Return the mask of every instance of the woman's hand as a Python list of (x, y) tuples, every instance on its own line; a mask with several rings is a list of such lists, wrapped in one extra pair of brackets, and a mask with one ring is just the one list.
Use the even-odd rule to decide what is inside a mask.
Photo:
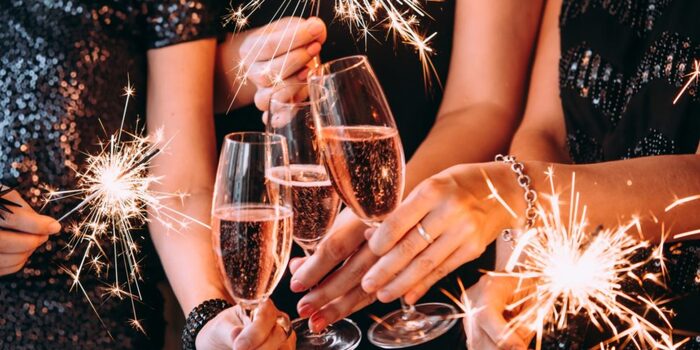
[(0, 277), (18, 272), (24, 266), (31, 255), (36, 249), (48, 240), (49, 235), (57, 233), (61, 230), (61, 225), (53, 218), (39, 214), (30, 207), (21, 197), (16, 191), (11, 191), (4, 198), (20, 205), (19, 207), (10, 207), (11, 213), (3, 212), (4, 219), (0, 219)]
[[(364, 291), (360, 284), (363, 274), (379, 259), (368, 249), (363, 233), (368, 228), (351, 210), (345, 209), (339, 214), (333, 227), (323, 240), (313, 255), (307, 258), (293, 259), (290, 263), (290, 269), (293, 274), (290, 287), (293, 292), (303, 292), (316, 285), (312, 290), (299, 301), (297, 308), (300, 317), (309, 317), (309, 326), (312, 331), (318, 331), (335, 322), (374, 302), (375, 298), (373, 294), (369, 294)], [(330, 273), (340, 262), (344, 262), (342, 266)]]
[(232, 307), (222, 312), (204, 326), (198, 335), (196, 341), (196, 348), (207, 350), (295, 350), (296, 338), (293, 332), (289, 337), (283, 327), (277, 323), (278, 316), (288, 317), (277, 309), (272, 302), (269, 300), (259, 306), (251, 322), (246, 318), (239, 306)]
[(488, 274), (481, 277), (478, 283), (468, 289), (462, 297), (464, 303), (471, 306), (471, 316), (463, 318), (468, 349), (474, 349), (495, 350), (499, 349), (518, 350), (527, 350), (527, 346), (532, 337), (532, 333), (523, 328), (512, 331), (508, 330), (505, 314), (506, 306), (513, 300), (517, 285), (517, 279), (510, 277), (493, 276)]
[(306, 81), (306, 77), (309, 67), (320, 53), (322, 46), (326, 39), (326, 26), (321, 19), (314, 17), (307, 19), (296, 17), (287, 17), (254, 30), (246, 36), (239, 48), (239, 60), (243, 67), (242, 72), (247, 72), (247, 79), (256, 86), (254, 101), (258, 109), (264, 111), (268, 109), (269, 100), (276, 84), (283, 83), (298, 83)]
[[(463, 264), (478, 258), (503, 229), (512, 225), (514, 220), (498, 202), (490, 198), (490, 191), (486, 181), (486, 175), (494, 182), (501, 193), (510, 195), (512, 209), (524, 212), (525, 203), (522, 199), (522, 190), (517, 187), (515, 177), (505, 165), (498, 163), (485, 163), (454, 166), (420, 183), (399, 207), (374, 232), (368, 231), (368, 245), (373, 254), (381, 257), (362, 278), (362, 286), (366, 293), (376, 293), (379, 301), (388, 302), (403, 296), (408, 303), (414, 303), (427, 292), (432, 285)], [(425, 234), (420, 234), (417, 224), (422, 224)]]

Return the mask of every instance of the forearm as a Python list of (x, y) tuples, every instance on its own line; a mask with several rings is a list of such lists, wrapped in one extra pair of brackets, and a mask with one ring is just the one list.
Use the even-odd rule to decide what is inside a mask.
[(156, 214), (151, 216), (151, 222), (149, 226), (152, 238), (169, 281), (185, 314), (203, 301), (214, 298), (228, 299), (221, 281), (211, 243), (211, 231), (199, 223), (195, 223), (192, 219), (209, 224), (210, 219), (211, 189), (198, 193), (193, 193), (182, 202), (178, 199), (170, 200), (163, 204), (191, 219), (184, 219), (186, 226), (182, 227), (173, 220), (168, 220)]
[[(674, 240), (674, 235), (700, 229), (700, 218), (697, 214), (700, 207), (700, 200), (680, 205), (667, 212), (666, 208), (678, 199), (700, 194), (700, 180), (697, 175), (700, 171), (700, 155), (675, 155), (642, 158), (586, 165), (576, 165), (554, 164), (547, 162), (525, 162), (526, 171), (533, 181), (532, 187), (540, 194), (539, 201), (547, 210), (551, 207), (546, 194), (551, 193), (549, 179), (546, 174), (551, 166), (554, 176), (554, 187), (562, 196), (562, 222), (569, 222), (569, 192), (574, 184), (572, 180), (575, 172), (575, 191), (580, 194), (579, 205), (579, 215), (585, 204), (588, 225), (591, 231), (600, 224), (609, 229), (623, 222), (639, 218), (639, 226), (645, 238), (654, 241), (659, 241), (662, 237), (662, 225), (671, 232), (668, 239)], [(498, 171), (496, 186), (501, 188), (500, 192), (518, 213), (524, 212), (524, 203), (521, 190), (515, 184), (514, 174), (506, 175), (511, 169), (500, 166)], [(636, 235), (636, 228), (630, 231)]]
[(558, 140), (548, 133), (538, 130), (531, 130), (527, 128), (521, 128), (514, 136), (509, 153), (517, 157), (518, 160), (542, 161), (549, 162), (566, 164), (571, 163), (565, 144), (563, 140)]
[(507, 151), (516, 123), (516, 117), (513, 113), (502, 109), (497, 106), (485, 104), (476, 104), (464, 109), (452, 112), (439, 117), (428, 136), (407, 164), (406, 179), (406, 193), (408, 193), (423, 180), (435, 174), (456, 164), (485, 162), (492, 161), (496, 154)]
[(225, 296), (211, 245), (210, 230), (193, 221), (199, 221), (205, 224), (209, 223), (212, 191), (215, 177), (216, 155), (212, 107), (215, 42), (210, 39), (179, 44), (161, 49), (149, 51), (149, 77), (147, 114), (149, 132), (158, 130), (167, 146), (152, 162), (151, 172), (161, 180), (153, 183), (151, 189), (160, 193), (184, 193), (189, 195), (181, 199), (176, 197), (163, 203), (170, 209), (151, 208), (149, 226), (151, 235), (172, 287), (185, 314), (206, 299)]

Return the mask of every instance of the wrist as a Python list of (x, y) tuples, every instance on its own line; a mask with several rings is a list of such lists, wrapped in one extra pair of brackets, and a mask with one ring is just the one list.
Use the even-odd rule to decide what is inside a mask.
[(184, 350), (196, 350), (196, 340), (199, 333), (207, 323), (216, 317), (220, 313), (233, 306), (228, 301), (221, 299), (211, 299), (205, 301), (198, 305), (188, 314), (182, 334), (182, 345)]

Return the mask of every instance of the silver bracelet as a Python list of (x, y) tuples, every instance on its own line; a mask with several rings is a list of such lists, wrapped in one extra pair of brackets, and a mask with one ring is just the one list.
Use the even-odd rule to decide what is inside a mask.
[[(525, 174), (525, 167), (523, 163), (516, 160), (515, 156), (509, 155), (500, 155), (500, 154), (495, 157), (495, 161), (504, 163), (510, 165), (511, 170), (516, 174), (518, 184), (524, 191), (524, 198), (527, 205), (525, 213), (525, 220), (526, 228), (529, 229), (534, 226), (537, 215), (537, 210), (535, 204), (537, 200), (537, 194), (533, 189), (531, 185), (531, 180), (529, 176)], [(513, 229), (509, 228), (503, 230), (501, 234), (504, 241), (509, 242), (514, 242)]]

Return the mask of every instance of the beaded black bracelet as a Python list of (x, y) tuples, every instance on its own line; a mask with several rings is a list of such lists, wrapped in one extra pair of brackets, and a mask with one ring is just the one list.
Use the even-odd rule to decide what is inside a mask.
[(185, 327), (182, 334), (182, 342), (183, 350), (196, 350), (196, 337), (206, 323), (215, 317), (225, 309), (232, 307), (230, 303), (222, 299), (212, 299), (203, 302), (193, 309), (189, 314), (186, 320)]

